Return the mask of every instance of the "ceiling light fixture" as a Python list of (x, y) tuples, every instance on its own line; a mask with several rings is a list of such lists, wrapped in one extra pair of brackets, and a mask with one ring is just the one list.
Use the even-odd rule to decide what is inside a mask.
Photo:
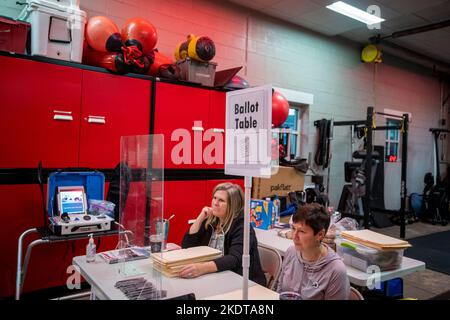
[(349, 17), (362, 22), (368, 25), (373, 25), (371, 24), (379, 23), (385, 21), (385, 19), (376, 16), (352, 6), (342, 1), (339, 1), (325, 7), (329, 9)]

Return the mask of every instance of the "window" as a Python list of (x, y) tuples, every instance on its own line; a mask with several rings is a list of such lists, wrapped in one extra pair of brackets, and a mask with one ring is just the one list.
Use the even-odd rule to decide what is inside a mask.
[(283, 159), (290, 160), (296, 158), (305, 158), (304, 151), (306, 145), (307, 147), (307, 132), (301, 124), (305, 121), (307, 112), (306, 113), (307, 107), (299, 105), (301, 106), (291, 106), (289, 110), (289, 114), (287, 119), (284, 123), (281, 128), (275, 130), (279, 133), (279, 141), (280, 145), (283, 145), (284, 153)]
[[(291, 133), (290, 136), (290, 147), (289, 154), (292, 159), (300, 155), (299, 151), (300, 127), (300, 123), (299, 110), (296, 108), (290, 108), (288, 117), (285, 123), (284, 122), (284, 127), (289, 128)], [(288, 146), (288, 135), (283, 135), (283, 145)]]
[[(281, 137), (280, 141), (283, 145), (286, 152), (285, 159), (290, 160), (296, 157), (308, 159), (310, 155), (309, 150), (309, 108), (314, 102), (314, 96), (311, 94), (294, 90), (278, 87), (274, 87), (274, 89), (284, 95), (289, 102), (290, 110), (288, 117), (281, 130), (277, 129), (273, 131), (275, 132), (279, 131)], [(291, 133), (285, 133), (281, 134), (283, 131), (287, 131)]]
[[(385, 162), (396, 162), (399, 160), (400, 150), (400, 130), (391, 129), (393, 130), (386, 130), (385, 154)], [(386, 126), (401, 126), (401, 120), (386, 118)]]

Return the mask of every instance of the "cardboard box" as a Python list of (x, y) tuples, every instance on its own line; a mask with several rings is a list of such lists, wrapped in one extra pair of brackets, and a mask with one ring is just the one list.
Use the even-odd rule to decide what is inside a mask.
[(187, 58), (176, 63), (180, 70), (180, 78), (187, 81), (201, 84), (205, 86), (214, 86), (215, 75), (215, 71), (217, 64), (213, 62), (201, 62)]
[(267, 197), (274, 195), (283, 196), (287, 196), (289, 192), (304, 190), (304, 174), (298, 171), (291, 167), (281, 167), (280, 165), (278, 172), (269, 179), (261, 178), (253, 178), (252, 187), (252, 198), (257, 199), (264, 199)]
[(275, 221), (275, 215), (274, 206), (272, 201), (252, 199), (250, 205), (250, 222), (253, 227), (266, 230), (273, 228)]

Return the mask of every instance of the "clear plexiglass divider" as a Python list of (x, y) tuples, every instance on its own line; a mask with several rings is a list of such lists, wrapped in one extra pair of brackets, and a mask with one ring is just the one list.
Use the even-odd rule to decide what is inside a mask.
[(163, 199), (164, 193), (164, 135), (140, 135), (138, 136), (127, 136), (121, 137), (121, 147), (119, 209), (119, 240), (115, 251), (118, 257), (117, 270), (120, 280), (115, 283), (115, 287), (121, 290), (127, 299), (136, 300), (156, 300), (165, 298), (165, 292), (162, 288), (162, 276), (153, 266), (151, 255), (155, 253), (160, 253), (164, 245)]

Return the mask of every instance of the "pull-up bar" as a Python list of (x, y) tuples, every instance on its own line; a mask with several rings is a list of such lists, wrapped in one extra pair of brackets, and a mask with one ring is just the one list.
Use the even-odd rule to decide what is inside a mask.
[(381, 112), (374, 112), (375, 114), (387, 116), (391, 118), (403, 119), (404, 118), (404, 114), (403, 116), (392, 114)]
[(378, 126), (374, 128), (372, 128), (372, 130), (377, 131), (395, 130), (401, 130), (402, 128), (402, 126)]
[(334, 122), (334, 126), (340, 126), (357, 125), (365, 125), (367, 124), (366, 121), (362, 120), (357, 120), (359, 121), (336, 121)]
[(433, 133), (437, 133), (448, 132), (446, 133), (450, 132), (450, 130), (449, 129), (437, 128), (430, 128), (429, 131)]

